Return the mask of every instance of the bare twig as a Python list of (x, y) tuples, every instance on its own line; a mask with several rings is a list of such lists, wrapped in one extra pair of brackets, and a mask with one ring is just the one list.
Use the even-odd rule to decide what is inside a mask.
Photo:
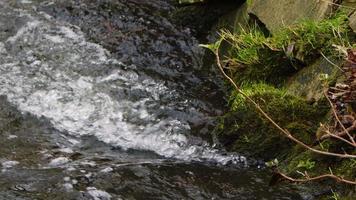
[(350, 134), (349, 132), (342, 123), (339, 117), (333, 104), (328, 96), (326, 91), (324, 91), (324, 94), (330, 105), (334, 115), (337, 121), (340, 125), (344, 131), (345, 133), (349, 138), (352, 143), (356, 145), (356, 144), (353, 138)]
[(330, 87), (330, 89), (339, 91), (347, 93), (350, 91), (342, 89), (335, 87)]
[(335, 3), (329, 0), (319, 0), (325, 2), (331, 5), (333, 5), (339, 7), (345, 8), (353, 10), (355, 10), (356, 8), (354, 7), (342, 5)]
[(342, 141), (356, 148), (356, 144), (354, 144), (348, 140), (347, 140), (339, 135), (340, 134), (335, 134), (330, 132), (329, 130), (325, 130), (326, 133), (328, 133), (324, 135), (319, 139), (322, 140), (332, 137)]
[(323, 54), (324, 53), (320, 51), (319, 53), (320, 53), (325, 60), (333, 66), (337, 68), (341, 71), (344, 72), (344, 70), (334, 63)]
[(310, 177), (306, 174), (303, 174), (305, 178), (303, 179), (297, 178), (293, 178), (284, 174), (280, 172), (277, 172), (280, 176), (287, 180), (294, 182), (304, 183), (306, 182), (319, 180), (326, 179), (333, 179), (339, 182), (345, 183), (347, 184), (356, 185), (356, 181), (349, 180), (342, 178), (344, 177), (337, 176), (331, 173), (329, 174), (325, 174), (318, 176), (314, 177)]

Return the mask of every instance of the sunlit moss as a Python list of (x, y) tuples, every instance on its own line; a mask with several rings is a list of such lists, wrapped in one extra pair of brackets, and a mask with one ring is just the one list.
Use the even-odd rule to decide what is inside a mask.
[[(279, 131), (274, 128), (264, 117), (259, 114), (254, 106), (247, 102), (243, 96), (237, 93), (233, 93), (230, 98), (231, 111), (222, 118), (220, 124), (215, 132), (222, 143), (230, 149), (250, 154), (254, 156), (266, 158), (283, 157), (291, 150), (294, 144), (284, 137), (279, 135)], [(253, 99), (279, 124), (290, 131), (293, 135), (306, 143), (311, 144), (314, 140), (315, 136), (315, 132), (318, 126), (318, 122), (326, 113), (328, 108), (317, 105), (313, 105), (301, 98), (286, 93), (286, 90), (276, 88), (273, 86), (263, 83), (252, 83), (242, 85), (243, 92)]]
[(229, 66), (231, 73), (237, 82), (252, 81), (266, 81), (274, 84), (278, 84), (290, 75), (294, 73), (300, 68), (310, 63), (323, 53), (323, 55), (331, 56), (338, 53), (334, 50), (334, 46), (350, 46), (347, 35), (349, 29), (347, 23), (347, 15), (339, 13), (328, 19), (320, 21), (303, 21), (294, 25), (286, 27), (272, 35), (266, 35), (256, 24), (247, 29), (241, 28), (239, 32), (234, 33), (224, 30), (221, 31), (221, 39), (218, 44), (222, 41), (229, 46), (229, 51), (224, 57)]

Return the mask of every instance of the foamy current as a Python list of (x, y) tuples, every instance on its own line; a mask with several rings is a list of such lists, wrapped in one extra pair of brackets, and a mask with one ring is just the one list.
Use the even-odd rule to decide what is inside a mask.
[[(230, 162), (245, 162), (245, 158), (238, 156), (223, 155), (205, 143), (197, 145), (191, 143), (189, 137), (190, 126), (187, 122), (165, 115), (159, 115), (151, 110), (164, 110), (169, 104), (160, 104), (160, 99), (169, 96), (179, 96), (177, 92), (167, 87), (163, 81), (153, 79), (148, 76), (141, 77), (134, 65), (128, 66), (113, 58), (107, 50), (100, 45), (87, 40), (80, 28), (63, 22), (58, 21), (43, 13), (14, 10), (5, 6), (0, 13), (0, 17), (7, 15), (18, 16), (22, 23), (16, 32), (0, 42), (0, 94), (6, 95), (9, 101), (14, 104), (21, 110), (48, 119), (55, 128), (63, 132), (78, 137), (88, 135), (94, 136), (99, 140), (111, 145), (127, 149), (132, 149), (152, 151), (162, 156), (190, 161), (211, 161), (223, 164)], [(186, 107), (192, 106), (187, 102), (175, 102)]]

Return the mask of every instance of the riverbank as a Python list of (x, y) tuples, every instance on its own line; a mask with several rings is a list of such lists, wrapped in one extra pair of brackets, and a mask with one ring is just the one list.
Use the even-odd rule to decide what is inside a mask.
[(61, 1), (41, 0), (23, 1), (1, 0), (0, 8), (0, 145), (0, 199), (37, 199), (41, 200), (54, 199), (101, 200), (120, 199), (240, 199), (244, 200), (259, 199), (305, 199), (311, 195), (297, 186), (289, 184), (278, 185), (272, 188), (268, 186), (269, 178), (267, 169), (247, 166), (253, 160), (212, 145), (205, 139), (216, 124), (215, 116), (220, 115), (223, 109), (222, 94), (218, 89), (216, 76), (203, 72), (201, 58), (204, 52), (199, 46), (196, 31), (176, 22), (172, 15), (177, 8), (174, 0), (152, 0), (148, 1), (134, 0), (65, 0)]
[[(344, 111), (336, 105), (341, 103), (333, 100), (336, 92), (329, 89), (343, 85), (350, 75), (343, 73), (350, 60), (346, 51), (354, 47), (355, 38), (354, 13), (355, 3), (348, 1), (337, 2), (329, 1), (255, 1), (247, 1), (237, 8), (220, 17), (213, 30), (221, 33), (215, 38), (216, 43), (206, 46), (214, 51), (219, 47), (218, 51), (226, 73), (240, 86), (242, 91), (259, 105), (273, 120), (299, 140), (313, 149), (329, 152), (354, 155), (355, 149), (325, 135), (327, 131), (339, 131), (340, 126), (351, 126), (346, 124), (338, 125), (332, 129), (335, 118), (332, 113), (328, 100), (332, 99), (338, 112), (337, 116), (344, 120), (346, 115), (350, 116), (354, 115), (353, 109)], [(331, 174), (353, 181), (356, 174), (354, 159), (321, 155), (298, 145), (286, 137), (250, 104), (245, 97), (227, 84), (227, 102), (230, 108), (220, 119), (220, 123), (214, 131), (213, 136), (225, 147), (230, 151), (241, 153), (248, 156), (263, 159), (266, 163), (293, 177), (307, 178), (325, 174)], [(355, 198), (355, 192), (352, 186), (343, 183), (337, 184), (335, 180), (322, 180), (317, 182), (322, 186), (332, 185), (329, 189), (345, 198)], [(350, 134), (354, 137), (353, 129)], [(328, 95), (324, 96), (325, 90)]]

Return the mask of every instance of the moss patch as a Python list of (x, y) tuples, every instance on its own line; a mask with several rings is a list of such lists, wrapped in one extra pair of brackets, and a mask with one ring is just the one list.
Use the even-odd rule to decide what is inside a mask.
[[(323, 156), (316, 154), (301, 147), (295, 146), (288, 157), (281, 163), (280, 168), (284, 171), (295, 177), (300, 177), (302, 176), (296, 172), (307, 172), (310, 177), (318, 176), (322, 174), (327, 174), (331, 173), (349, 180), (354, 180), (356, 177), (356, 159), (345, 159), (327, 156)], [(338, 191), (341, 192), (343, 197), (351, 196), (355, 197), (355, 193), (349, 192), (354, 190), (353, 185), (341, 184), (329, 179), (324, 179), (319, 181), (320, 182), (325, 183), (334, 188), (338, 188)], [(341, 146), (329, 141), (323, 141), (321, 145), (317, 146), (314, 146), (314, 148), (333, 151), (335, 152), (336, 148), (339, 148), (339, 152), (341, 151), (340, 147)], [(313, 163), (310, 165), (304, 163), (306, 163)]]
[[(219, 139), (229, 150), (241, 152), (245, 154), (266, 159), (270, 159), (276, 157), (282, 158), (290, 152), (292, 145), (286, 138), (280, 136), (277, 130), (257, 112), (255, 108), (245, 101), (244, 97), (239, 94), (233, 93), (230, 98), (231, 111), (221, 118), (221, 122), (215, 133)], [(256, 84), (245, 84), (242, 89), (247, 95), (253, 99), (274, 119), (283, 127), (287, 128), (291, 132), (297, 137), (309, 144), (314, 141), (315, 131), (318, 125), (318, 121), (323, 118), (328, 110), (327, 106), (322, 106), (318, 104), (313, 105), (301, 98), (285, 93), (287, 91), (262, 83)]]

